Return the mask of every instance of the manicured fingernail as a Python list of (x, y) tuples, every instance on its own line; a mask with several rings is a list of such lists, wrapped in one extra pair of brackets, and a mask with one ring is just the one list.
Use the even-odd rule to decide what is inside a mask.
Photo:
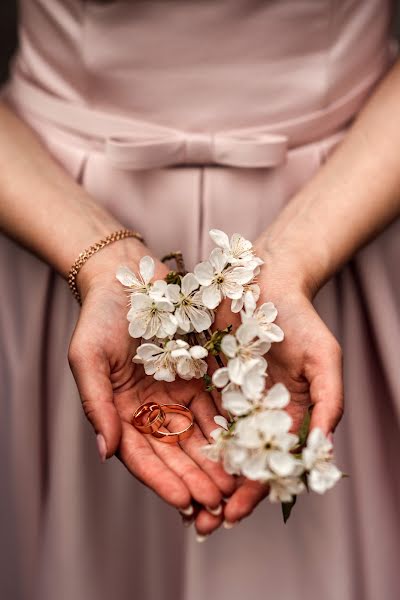
[(179, 509), (179, 511), (180, 513), (186, 516), (190, 516), (193, 514), (194, 510), (193, 505), (190, 504), (187, 508), (181, 509), (183, 508)]
[(206, 510), (211, 514), (214, 516), (219, 516), (222, 512), (222, 504), (220, 504), (215, 508), (213, 508), (206, 506)]
[(196, 540), (198, 543), (202, 543), (207, 539), (208, 535), (197, 534), (196, 536)]
[(226, 529), (231, 529), (238, 523), (236, 522), (229, 522), (225, 520), (223, 522), (223, 527)]
[(106, 442), (104, 436), (100, 433), (96, 434), (97, 447), (101, 462), (103, 463), (106, 461), (107, 449)]

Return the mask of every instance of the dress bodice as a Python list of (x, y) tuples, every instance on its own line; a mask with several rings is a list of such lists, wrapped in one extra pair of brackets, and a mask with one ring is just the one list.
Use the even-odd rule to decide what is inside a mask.
[(169, 126), (177, 126), (199, 131), (235, 127), (250, 127), (284, 120), (325, 108), (367, 78), (378, 78), (388, 65), (389, 56), (392, 3), (388, 0), (205, 0), (201, 2), (178, 0), (134, 1), (22, 0), (20, 14), (20, 49), (13, 67), (26, 77), (57, 96), (79, 103), (124, 114)]

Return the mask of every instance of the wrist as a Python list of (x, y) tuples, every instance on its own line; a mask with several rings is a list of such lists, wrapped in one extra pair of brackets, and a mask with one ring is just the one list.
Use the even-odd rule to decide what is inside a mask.
[[(139, 264), (142, 257), (151, 254), (148, 248), (139, 240), (135, 238), (125, 238), (114, 242), (104, 247), (90, 257), (81, 268), (76, 278), (77, 287), (83, 301), (86, 296), (90, 291), (95, 290), (105, 289), (121, 298), (126, 305), (126, 295), (125, 291), (116, 277), (116, 272), (119, 266), (125, 265), (137, 274), (139, 271)], [(155, 259), (155, 279), (164, 278), (168, 269), (159, 261)]]
[(327, 249), (321, 244), (311, 244), (309, 239), (304, 239), (295, 232), (292, 236), (289, 232), (277, 233), (271, 228), (261, 235), (256, 243), (257, 252), (265, 262), (268, 278), (274, 282), (275, 287), (283, 286), (281, 291), (301, 293), (312, 299), (331, 275), (329, 258)]

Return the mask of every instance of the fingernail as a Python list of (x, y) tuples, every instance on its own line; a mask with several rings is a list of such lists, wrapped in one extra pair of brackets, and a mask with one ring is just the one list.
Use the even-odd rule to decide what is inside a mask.
[(196, 540), (198, 543), (202, 543), (207, 539), (208, 535), (196, 534)]
[(229, 522), (225, 520), (223, 522), (223, 527), (226, 529), (231, 529), (238, 523), (236, 522)]
[(220, 504), (215, 508), (213, 508), (206, 506), (206, 510), (211, 514), (214, 516), (219, 516), (222, 512), (222, 504)]
[(193, 506), (191, 503), (187, 508), (181, 509), (183, 508), (179, 509), (179, 511), (180, 513), (186, 516), (190, 516), (193, 514), (194, 510)]
[(104, 436), (100, 433), (99, 432), (96, 436), (97, 445), (98, 453), (99, 453), (101, 462), (103, 463), (106, 461), (107, 449), (106, 442)]

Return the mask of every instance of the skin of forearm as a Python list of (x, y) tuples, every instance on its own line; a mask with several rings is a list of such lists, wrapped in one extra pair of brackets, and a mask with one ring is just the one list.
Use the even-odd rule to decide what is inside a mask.
[(0, 102), (0, 228), (8, 235), (29, 249), (55, 268), (64, 278), (78, 254), (85, 248), (112, 232), (121, 228), (121, 224), (110, 214), (95, 202), (65, 171), (51, 156), (30, 128), (4, 104)]
[(400, 117), (400, 63), (398, 62), (377, 88), (349, 130), (344, 139), (313, 178), (287, 205), (272, 225), (261, 237), (260, 242), (271, 255), (291, 267), (295, 278), (300, 272), (304, 278), (303, 284), (313, 293), (349, 259), (359, 248), (372, 239), (400, 214)]

